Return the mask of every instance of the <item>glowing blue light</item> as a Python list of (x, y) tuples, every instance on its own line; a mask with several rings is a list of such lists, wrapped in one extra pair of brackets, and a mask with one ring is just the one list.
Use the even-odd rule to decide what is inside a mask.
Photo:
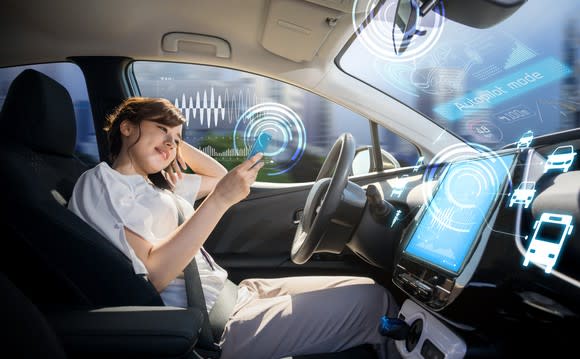
[(439, 179), (439, 184), (430, 201), (426, 203), (419, 221), (406, 246), (405, 252), (421, 260), (456, 273), (461, 269), (473, 244), (477, 239), (481, 229), (486, 224), (487, 218), (505, 182), (509, 181), (510, 169), (515, 158), (513, 154), (494, 156), (458, 161), (450, 164)]
[(396, 179), (392, 187), (391, 196), (391, 197), (395, 197), (400, 198), (400, 197), (405, 189), (406, 188), (407, 180), (408, 175), (406, 174)]
[(551, 213), (543, 213), (538, 221), (534, 222), (534, 233), (531, 240), (525, 255), (523, 266), (528, 266), (530, 262), (539, 265), (545, 265), (545, 273), (549, 274), (555, 266), (563, 247), (564, 242), (571, 234), (574, 226), (572, 224), (573, 216)]
[(534, 138), (533, 133), (531, 130), (526, 132), (525, 132), (519, 140), (518, 140), (516, 148), (527, 148), (530, 146), (533, 139)]
[[(266, 151), (264, 152), (264, 156), (272, 159), (272, 163), (276, 164), (274, 168), (269, 172), (265, 172), (269, 176), (274, 176), (287, 172), (299, 162), (305, 152), (306, 142), (306, 132), (301, 119), (293, 110), (286, 106), (276, 103), (263, 103), (254, 106), (245, 111), (237, 120), (234, 130), (233, 141), (234, 151), (238, 153), (245, 148), (250, 147), (256, 137), (262, 133), (266, 133), (272, 136), (272, 140)], [(237, 139), (241, 137), (243, 141), (241, 145)]]
[(509, 207), (511, 207), (515, 204), (523, 204), (525, 208), (528, 208), (532, 201), (534, 197), (536, 192), (535, 187), (535, 182), (521, 182), (519, 186), (515, 190), (513, 194), (511, 195), (510, 200)]
[(401, 210), (397, 210), (390, 226), (392, 228), (394, 225), (399, 219), (399, 217), (402, 212)]
[(499, 79), (495, 81), (445, 103), (436, 106), (434, 110), (442, 116), (450, 120), (457, 120), (474, 113), (483, 109), (492, 108), (501, 103), (507, 100), (521, 95), (532, 90), (543, 86), (566, 77), (573, 73), (570, 68), (555, 58), (550, 57), (523, 68)]
[(544, 166), (544, 174), (550, 170), (555, 169), (559, 169), (563, 171), (563, 172), (567, 172), (572, 164), (575, 158), (576, 154), (572, 145), (566, 145), (557, 147), (552, 154), (548, 156), (547, 160)]
[(413, 169), (413, 172), (417, 172), (421, 165), (422, 166), (424, 163), (424, 156), (420, 156), (417, 161)]

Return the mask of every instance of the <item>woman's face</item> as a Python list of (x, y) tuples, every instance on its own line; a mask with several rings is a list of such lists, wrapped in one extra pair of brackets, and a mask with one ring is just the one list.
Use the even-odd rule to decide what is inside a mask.
[(143, 120), (139, 126), (126, 121), (121, 126), (129, 126), (128, 130), (121, 129), (123, 134), (123, 148), (127, 151), (131, 158), (136, 171), (142, 174), (150, 174), (158, 172), (166, 168), (176, 157), (177, 148), (181, 141), (182, 125), (172, 127), (148, 120)]

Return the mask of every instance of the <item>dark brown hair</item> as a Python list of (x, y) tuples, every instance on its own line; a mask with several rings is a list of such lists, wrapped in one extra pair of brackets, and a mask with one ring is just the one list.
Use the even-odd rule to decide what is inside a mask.
[[(131, 97), (122, 102), (106, 119), (106, 123), (104, 129), (108, 134), (109, 148), (109, 154), (111, 163), (115, 161), (122, 147), (122, 138), (120, 129), (120, 125), (125, 119), (140, 128), (141, 121), (147, 120), (155, 122), (171, 127), (182, 125), (185, 123), (185, 119), (180, 110), (175, 107), (171, 102), (165, 99), (159, 98)], [(147, 175), (155, 186), (164, 189), (172, 190), (173, 188), (161, 172)], [(140, 140), (140, 133), (137, 142)]]

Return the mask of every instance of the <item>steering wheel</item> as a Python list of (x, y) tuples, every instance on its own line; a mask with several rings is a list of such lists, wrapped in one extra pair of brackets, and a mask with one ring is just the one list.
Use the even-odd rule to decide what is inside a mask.
[(343, 198), (343, 192), (348, 182), (348, 176), (351, 171), (355, 153), (355, 141), (351, 133), (344, 133), (337, 139), (326, 158), (319, 172), (314, 185), (308, 194), (304, 210), (296, 231), (291, 250), (291, 260), (296, 264), (303, 264), (308, 261), (318, 247), (331, 219), (337, 210)]

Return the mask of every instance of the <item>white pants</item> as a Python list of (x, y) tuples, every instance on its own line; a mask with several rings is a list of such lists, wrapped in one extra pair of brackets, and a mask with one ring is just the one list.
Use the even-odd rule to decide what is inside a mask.
[(313, 277), (295, 277), (272, 279), (248, 279), (241, 282), (239, 286), (244, 286), (251, 292), (251, 299), (236, 305), (232, 316), (226, 325), (221, 344), (222, 348), (221, 359), (240, 358), (265, 358), (270, 359), (296, 355), (337, 352), (366, 343), (384, 346), (385, 340), (378, 332), (379, 318), (387, 313), (390, 297), (384, 288), (368, 278), (357, 277), (315, 276)]

